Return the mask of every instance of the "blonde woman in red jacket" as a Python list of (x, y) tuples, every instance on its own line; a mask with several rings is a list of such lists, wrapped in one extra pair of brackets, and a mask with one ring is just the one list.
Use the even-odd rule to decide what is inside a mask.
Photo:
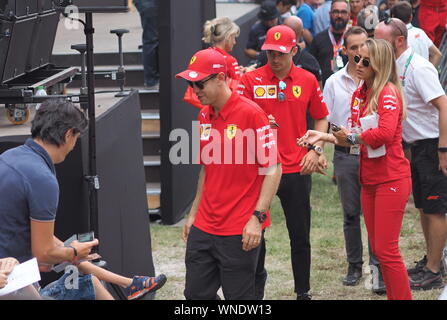
[(333, 134), (329, 134), (310, 130), (301, 138), (297, 140), (298, 145), (310, 147), (316, 142), (322, 140), (350, 148), (353, 153), (360, 145), (360, 180), (362, 186), (361, 199), (364, 217), (369, 239), (374, 253), (378, 258), (386, 287), (388, 300), (407, 300), (412, 299), (407, 272), (401, 256), (398, 243), (405, 207), (411, 191), (411, 174), (409, 162), (404, 155), (401, 143), (402, 137), (402, 122), (405, 112), (400, 81), (396, 69), (394, 52), (390, 44), (383, 40), (368, 39), (364, 45), (360, 48), (359, 55), (355, 57), (357, 76), (365, 82), (354, 92), (351, 103), (351, 116), (348, 128), (333, 126)]

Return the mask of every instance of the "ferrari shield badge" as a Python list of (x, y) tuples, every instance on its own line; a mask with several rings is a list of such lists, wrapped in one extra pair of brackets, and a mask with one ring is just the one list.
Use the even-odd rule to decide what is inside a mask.
[(237, 130), (237, 125), (232, 124), (227, 126), (227, 133), (226, 131), (228, 139), (232, 139), (236, 136)]
[(293, 86), (292, 91), (293, 91), (293, 95), (297, 98), (299, 98), (301, 94), (302, 90), (301, 86)]

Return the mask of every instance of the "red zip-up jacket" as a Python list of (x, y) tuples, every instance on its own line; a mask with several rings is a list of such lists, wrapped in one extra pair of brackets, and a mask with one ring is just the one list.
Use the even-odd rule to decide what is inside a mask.
[[(410, 165), (408, 160), (405, 158), (402, 146), (402, 127), (403, 105), (402, 99), (397, 89), (392, 83), (388, 83), (383, 89), (379, 96), (377, 113), (379, 117), (378, 126), (379, 127), (362, 132), (361, 137), (366, 144), (375, 149), (385, 144), (386, 151), (386, 155), (376, 158), (368, 158), (368, 152), (365, 144), (361, 145), (360, 168), (360, 183), (367, 185), (375, 185), (405, 178), (411, 177)], [(370, 92), (367, 88), (365, 83), (353, 93), (351, 105), (351, 119), (354, 125), (359, 123), (359, 116), (364, 118)]]

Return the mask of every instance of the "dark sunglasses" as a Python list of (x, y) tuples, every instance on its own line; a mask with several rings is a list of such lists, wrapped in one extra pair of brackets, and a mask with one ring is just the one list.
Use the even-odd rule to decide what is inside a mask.
[(356, 55), (355, 57), (354, 55), (354, 60), (357, 65), (361, 60), (363, 65), (366, 68), (370, 66), (370, 60), (367, 58), (362, 58), (358, 55)]
[(194, 86), (195, 85), (198, 89), (203, 90), (204, 88), (205, 83), (210, 80), (216, 77), (219, 74), (214, 74), (204, 79), (199, 81), (195, 81), (195, 82), (187, 80), (189, 86), (193, 88)]

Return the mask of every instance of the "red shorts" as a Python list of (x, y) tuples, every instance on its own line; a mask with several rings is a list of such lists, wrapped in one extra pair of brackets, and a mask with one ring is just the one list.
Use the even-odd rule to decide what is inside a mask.
[(440, 47), (443, 35), (446, 30), (447, 18), (447, 5), (439, 7), (434, 7), (421, 4), (419, 11), (419, 19), (420, 27), (425, 31), (428, 36), (434, 43), (438, 47)]

